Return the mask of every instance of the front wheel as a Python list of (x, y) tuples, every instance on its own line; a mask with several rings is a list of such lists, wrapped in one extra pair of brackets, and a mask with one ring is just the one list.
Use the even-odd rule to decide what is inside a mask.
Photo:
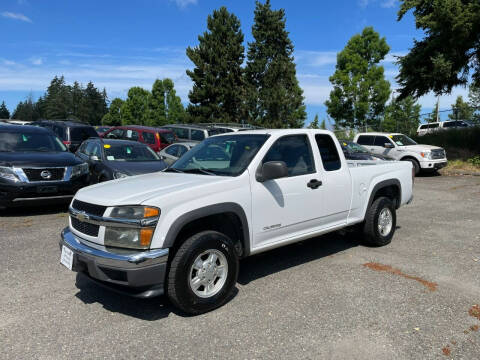
[(365, 216), (365, 220), (363, 228), (363, 233), (364, 241), (367, 245), (374, 246), (383, 246), (390, 243), (395, 231), (396, 225), (396, 212), (394, 204), (388, 197), (378, 197), (371, 205), (367, 211)]
[(229, 238), (223, 234), (215, 231), (203, 231), (187, 239), (180, 247), (172, 259), (168, 277), (167, 293), (173, 304), (188, 314), (201, 314), (212, 310), (224, 304), (232, 294), (237, 280), (239, 267), (238, 258), (233, 245)]

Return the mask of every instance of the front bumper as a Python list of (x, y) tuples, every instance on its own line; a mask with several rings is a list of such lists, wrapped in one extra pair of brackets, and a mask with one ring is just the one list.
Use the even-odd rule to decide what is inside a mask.
[(28, 183), (22, 182), (12, 183), (14, 182), (0, 182), (0, 206), (15, 206), (42, 201), (50, 201), (54, 200), (69, 201), (75, 194), (78, 190), (88, 185), (89, 183), (89, 178), (88, 174), (86, 174), (67, 181), (55, 181)]
[(427, 169), (437, 170), (442, 168), (446, 166), (447, 164), (447, 160), (445, 159), (442, 159), (438, 160), (430, 160), (422, 161), (420, 162), (420, 166), (421, 168), (426, 170)]
[(72, 270), (84, 274), (92, 280), (115, 291), (136, 297), (147, 298), (162, 295), (164, 294), (164, 286), (167, 269), (167, 265), (169, 249), (158, 249), (140, 252), (113, 252), (106, 249), (105, 247), (93, 244), (89, 246), (67, 228), (62, 231), (61, 236), (60, 247), (65, 246), (74, 252)]

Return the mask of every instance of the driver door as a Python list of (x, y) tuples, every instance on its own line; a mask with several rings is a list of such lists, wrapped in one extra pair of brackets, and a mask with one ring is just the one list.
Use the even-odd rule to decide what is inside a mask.
[(252, 203), (253, 249), (284, 241), (303, 233), (307, 232), (313, 228), (321, 225), (323, 190), (322, 186), (312, 188), (307, 185), (313, 180), (322, 181), (321, 173), (317, 173), (311, 145), (309, 138), (306, 134), (296, 134), (281, 137), (271, 146), (260, 164), (270, 161), (285, 161), (288, 171), (287, 177), (261, 182), (257, 181), (254, 174), (251, 178)]

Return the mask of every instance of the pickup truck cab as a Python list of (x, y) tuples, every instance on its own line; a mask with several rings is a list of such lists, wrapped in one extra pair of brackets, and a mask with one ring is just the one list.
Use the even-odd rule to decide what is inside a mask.
[(369, 133), (360, 133), (355, 136), (354, 142), (364, 146), (374, 154), (386, 156), (399, 161), (408, 161), (412, 163), (416, 175), (422, 171), (435, 171), (441, 169), (447, 165), (446, 151), (440, 147), (429, 145), (418, 144), (406, 135), (399, 133), (389, 133), (371, 132)]
[(225, 303), (235, 287), (241, 258), (347, 227), (359, 229), (365, 242), (373, 247), (389, 244), (396, 228), (396, 209), (411, 201), (413, 182), (411, 163), (391, 161), (346, 161), (338, 141), (331, 131), (308, 129), (283, 130), (257, 130), (223, 134), (207, 138), (162, 172), (120, 179), (87, 187), (77, 193), (70, 206), (70, 224), (61, 234), (61, 262), (71, 270), (83, 273), (93, 280), (119, 291), (140, 297), (149, 297), (166, 293), (174, 305), (191, 315), (209, 311)]

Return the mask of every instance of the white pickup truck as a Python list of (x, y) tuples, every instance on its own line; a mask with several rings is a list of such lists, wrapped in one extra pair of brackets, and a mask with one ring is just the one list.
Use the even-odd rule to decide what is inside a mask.
[(386, 156), (395, 160), (411, 162), (416, 176), (421, 171), (436, 171), (446, 166), (447, 162), (446, 153), (444, 149), (440, 147), (430, 145), (418, 144), (406, 135), (399, 133), (389, 133), (372, 132), (368, 133), (360, 133), (355, 136), (354, 142), (364, 146), (374, 154)]
[(94, 281), (118, 291), (139, 297), (150, 297), (166, 293), (175, 306), (190, 314), (197, 314), (212, 310), (227, 301), (236, 284), (240, 258), (347, 227), (358, 229), (367, 245), (380, 246), (390, 243), (396, 227), (396, 209), (412, 200), (413, 173), (411, 163), (390, 161), (347, 161), (335, 136), (330, 131), (307, 129), (245, 131), (209, 137), (187, 153), (165, 171), (106, 182), (84, 188), (77, 193), (70, 206), (70, 224), (61, 234), (61, 263), (70, 269), (84, 274)]

